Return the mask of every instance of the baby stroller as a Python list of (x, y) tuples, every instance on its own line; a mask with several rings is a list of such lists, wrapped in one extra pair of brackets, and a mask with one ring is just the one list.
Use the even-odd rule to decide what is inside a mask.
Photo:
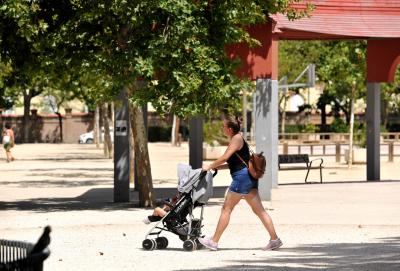
[[(164, 231), (172, 232), (177, 235), (183, 242), (183, 249), (186, 251), (193, 251), (202, 247), (197, 239), (201, 236), (201, 232), (204, 206), (208, 200), (212, 195), (212, 179), (217, 174), (217, 170), (213, 173), (204, 171), (201, 169), (192, 170), (190, 166), (178, 164), (178, 179), (179, 177), (178, 191), (181, 196), (174, 206), (170, 205), (170, 211), (156, 223), (146, 235), (145, 239), (142, 243), (142, 247), (146, 250), (163, 249), (168, 246), (168, 238), (159, 235)], [(201, 207), (201, 213), (199, 218), (194, 218), (193, 211), (196, 207)]]

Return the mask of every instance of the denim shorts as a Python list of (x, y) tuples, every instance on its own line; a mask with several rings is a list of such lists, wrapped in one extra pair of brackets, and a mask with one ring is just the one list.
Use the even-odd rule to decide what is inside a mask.
[(258, 181), (254, 179), (249, 175), (247, 167), (244, 168), (235, 172), (231, 174), (232, 178), (232, 182), (229, 188), (229, 191), (241, 194), (247, 194), (249, 193), (251, 189), (258, 189)]

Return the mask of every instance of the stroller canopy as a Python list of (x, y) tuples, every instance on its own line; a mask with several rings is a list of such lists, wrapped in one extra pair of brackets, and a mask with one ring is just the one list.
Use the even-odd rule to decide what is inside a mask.
[(192, 197), (193, 203), (197, 202), (205, 204), (212, 195), (213, 193), (213, 185), (212, 183), (213, 179), (213, 175), (209, 170), (206, 174), (202, 173), (202, 169), (192, 169), (190, 165), (178, 164), (178, 177), (179, 181), (178, 186), (178, 191), (181, 193), (188, 193), (192, 192)]

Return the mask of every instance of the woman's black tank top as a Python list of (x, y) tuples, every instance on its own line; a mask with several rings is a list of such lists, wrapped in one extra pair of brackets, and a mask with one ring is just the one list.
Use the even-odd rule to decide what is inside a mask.
[(246, 167), (246, 166), (242, 161), (236, 154), (237, 153), (246, 163), (247, 164), (250, 158), (249, 149), (249, 148), (245, 140), (243, 138), (243, 145), (241, 149), (237, 151), (233, 154), (231, 156), (227, 161), (230, 171), (231, 174)]

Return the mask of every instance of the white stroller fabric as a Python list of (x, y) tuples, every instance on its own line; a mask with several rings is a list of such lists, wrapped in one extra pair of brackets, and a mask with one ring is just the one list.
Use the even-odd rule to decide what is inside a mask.
[(203, 178), (199, 179), (202, 169), (192, 169), (190, 165), (178, 164), (177, 170), (178, 172), (178, 181), (179, 179), (178, 187), (178, 191), (182, 193), (188, 193), (192, 191), (192, 199), (193, 203), (198, 202), (204, 204), (207, 202), (210, 197), (212, 197), (213, 191), (213, 175), (209, 170)]

